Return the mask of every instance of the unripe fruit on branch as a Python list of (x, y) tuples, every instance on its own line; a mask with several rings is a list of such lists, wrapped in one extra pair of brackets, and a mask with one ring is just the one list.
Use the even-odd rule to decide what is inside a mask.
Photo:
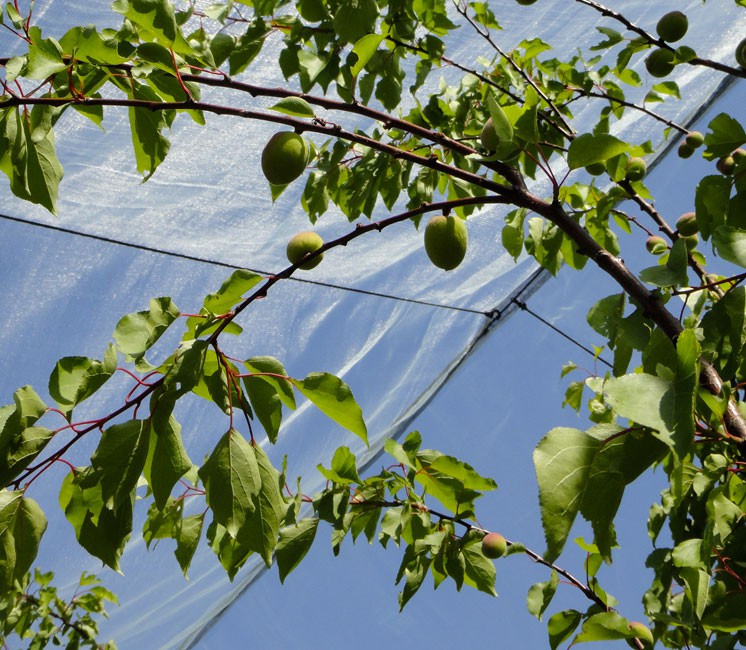
[[(298, 264), (307, 254), (315, 251), (322, 247), (324, 243), (322, 239), (317, 233), (309, 231), (306, 231), (295, 234), (289, 241), (286, 250), (286, 254), (289, 261), (293, 264)], [(305, 263), (300, 264), (299, 268), (305, 270), (309, 270), (316, 267), (323, 260), (323, 252), (321, 254)]]
[(735, 53), (735, 57), (736, 61), (741, 68), (746, 68), (746, 39), (743, 39), (736, 48)]
[(728, 155), (719, 159), (716, 164), (716, 167), (719, 172), (724, 175), (729, 175), (733, 172), (735, 165), (735, 160), (732, 155)]
[(665, 253), (668, 249), (667, 243), (662, 237), (653, 235), (647, 238), (646, 241), (646, 248), (651, 254), (658, 255)]
[(294, 132), (287, 131), (274, 134), (267, 143), (262, 153), (261, 162), (262, 170), (269, 183), (276, 185), (286, 185), (300, 176), (305, 170), (309, 154), (309, 147), (305, 140), (298, 134)]
[(425, 229), (424, 236), (425, 249), (429, 258), (434, 265), (445, 270), (451, 270), (457, 267), (463, 260), (466, 253), (468, 238), (467, 229), (464, 220), (451, 216), (439, 215), (431, 218)]
[(683, 159), (686, 159), (690, 157), (694, 154), (695, 149), (691, 146), (685, 141), (680, 143), (678, 150), (678, 156)]
[(492, 118), (491, 117), (485, 122), (480, 136), (480, 140), (483, 148), (489, 151), (495, 151), (500, 143), (500, 142), (495, 130)]
[[(642, 642), (645, 648), (652, 648), (654, 644), (654, 638), (652, 632), (647, 626), (640, 622), (633, 621), (629, 623), (629, 629), (635, 634), (637, 639)], [(630, 647), (636, 647), (632, 641), (628, 639), (627, 642)]]
[(746, 150), (742, 149), (743, 148), (738, 148), (731, 153), (731, 155), (735, 162), (737, 164), (746, 157)]
[(482, 540), (482, 552), (485, 557), (492, 559), (496, 559), (502, 557), (507, 551), (507, 543), (504, 537), (500, 533), (491, 532), (484, 536)]
[(646, 163), (642, 158), (636, 157), (631, 157), (628, 162), (626, 168), (626, 173), (625, 178), (630, 181), (637, 181), (642, 180), (646, 172)]
[(667, 77), (673, 70), (675, 66), (674, 61), (674, 54), (670, 50), (664, 49), (656, 49), (649, 55), (645, 61), (645, 65), (647, 70), (650, 75), (659, 78)]
[(666, 42), (674, 42), (680, 40), (686, 34), (688, 27), (688, 20), (685, 14), (680, 11), (671, 11), (663, 16), (658, 22), (656, 28), (659, 37)]
[(688, 252), (695, 249), (699, 242), (699, 238), (697, 234), (686, 236), (681, 237), (684, 241)]
[(685, 143), (689, 146), (695, 149), (701, 146), (704, 142), (704, 136), (701, 132), (697, 131), (692, 131), (687, 134), (685, 139)]
[(697, 234), (700, 231), (696, 219), (696, 214), (693, 212), (689, 212), (681, 215), (676, 222), (676, 228), (680, 235), (685, 237)]

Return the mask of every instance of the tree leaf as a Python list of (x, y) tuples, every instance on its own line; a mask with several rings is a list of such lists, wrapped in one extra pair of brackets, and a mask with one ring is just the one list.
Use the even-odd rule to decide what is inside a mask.
[(136, 485), (145, 465), (149, 444), (150, 428), (144, 420), (131, 420), (122, 424), (114, 425), (105, 430), (96, 449), (91, 457), (92, 466), (99, 472), (103, 501), (111, 510), (117, 510), (122, 503), (129, 498)]
[(174, 552), (185, 577), (200, 540), (205, 514), (201, 513), (183, 518), (177, 527), (175, 538), (177, 543), (177, 547)]
[(230, 536), (235, 538), (249, 516), (257, 507), (256, 501), (261, 489), (261, 476), (254, 447), (247, 442), (236, 429), (231, 429), (222, 436), (208, 459), (199, 471), (199, 476), (205, 486), (207, 503), (212, 510), (215, 520), (225, 528)]
[(542, 522), (547, 543), (546, 559), (552, 561), (558, 557), (566, 541), (575, 518), (579, 510), (591, 467), (602, 442), (577, 429), (565, 428), (554, 428), (538, 444), (533, 454), (534, 463), (538, 482)]
[(567, 159), (569, 169), (578, 169), (594, 163), (605, 161), (630, 150), (630, 145), (607, 133), (594, 134), (587, 133), (577, 136), (570, 144)]
[(357, 60), (350, 70), (351, 76), (356, 77), (366, 66), (377, 50), (384, 37), (382, 34), (367, 34), (358, 40), (351, 51), (357, 56)]
[(179, 311), (169, 297), (151, 299), (148, 311), (135, 312), (122, 317), (117, 324), (113, 336), (119, 349), (131, 360), (138, 360), (142, 358), (147, 350), (156, 342), (165, 331), (179, 316)]
[(47, 525), (46, 519), (42, 510), (34, 500), (24, 496), (23, 492), (1, 490), (0, 495), (0, 593), (4, 596), (16, 580), (20, 580), (30, 568), (37, 555), (39, 544)]
[(315, 117), (315, 113), (311, 105), (305, 100), (299, 97), (288, 97), (281, 100), (269, 108), (275, 111), (293, 116), (306, 117), (311, 118)]
[(165, 507), (172, 490), (177, 481), (192, 468), (192, 464), (184, 447), (181, 435), (181, 426), (170, 412), (158, 405), (153, 415), (150, 422), (154, 444), (151, 443), (152, 455), (148, 460), (146, 475), (149, 479), (149, 483), (157, 506), (161, 508)]
[(49, 381), (49, 393), (61, 410), (69, 416), (75, 406), (95, 393), (113, 374), (116, 369), (117, 361), (115, 348), (110, 343), (103, 362), (85, 357), (66, 357), (59, 360), (51, 374)]
[(272, 555), (277, 542), (280, 525), (287, 510), (287, 506), (281, 495), (281, 490), (284, 484), (284, 477), (276, 470), (263, 450), (260, 446), (253, 446), (261, 482), (261, 489), (256, 500), (256, 508), (247, 516), (246, 521), (237, 534), (237, 540), (251, 550), (259, 553), (264, 560), (267, 567), (271, 566)]
[(561, 643), (570, 637), (579, 624), (582, 619), (582, 614), (575, 610), (565, 610), (555, 614), (548, 620), (547, 627), (550, 645), (551, 650), (555, 650)]
[(529, 612), (539, 620), (550, 604), (556, 592), (557, 587), (559, 583), (559, 578), (556, 571), (552, 571), (551, 577), (549, 581), (537, 583), (530, 587), (527, 597), (527, 607)]
[(309, 551), (315, 537), (319, 522), (319, 518), (305, 518), (290, 526), (283, 527), (279, 532), (279, 540), (275, 549), (280, 580), (283, 584), (290, 572), (295, 569)]
[[(269, 356), (258, 356), (245, 360), (244, 365), (251, 373), (267, 373), (250, 380), (253, 382), (260, 379), (272, 385), (276, 390), (279, 398), (283, 404), (292, 410), (296, 409), (295, 395), (291, 381), (282, 363), (273, 357)], [(246, 386), (248, 378), (244, 378), (244, 383)]]
[(348, 485), (354, 483), (363, 483), (358, 474), (355, 455), (346, 446), (342, 446), (335, 451), (332, 461), (331, 469), (327, 469), (320, 465), (316, 466), (319, 470), (327, 479), (337, 483)]
[(463, 547), (462, 552), (464, 560), (464, 582), (482, 592), (494, 596), (498, 596), (495, 587), (496, 571), (494, 562), (484, 556), (477, 546), (472, 545)]
[(310, 373), (304, 380), (290, 379), (294, 386), (308, 399), (313, 403), (327, 416), (362, 439), (367, 444), (367, 429), (362, 416), (362, 412), (354, 398), (348, 385), (339, 378), (328, 373)]

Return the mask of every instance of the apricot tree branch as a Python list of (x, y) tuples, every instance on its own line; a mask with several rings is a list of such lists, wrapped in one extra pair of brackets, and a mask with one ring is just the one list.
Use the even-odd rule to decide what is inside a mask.
[[(340, 246), (346, 246), (350, 241), (374, 230), (381, 231), (390, 226), (429, 212), (446, 212), (460, 207), (508, 203), (502, 196), (493, 195), (482, 197), (468, 197), (426, 204), (381, 220), (359, 225), (353, 230), (334, 240), (327, 242), (320, 248), (307, 256), (298, 264), (290, 265), (279, 273), (268, 277), (260, 287), (246, 298), (231, 312), (221, 319), (221, 325), (206, 339), (207, 345), (215, 345), (220, 335), (228, 325), (232, 321), (253, 302), (265, 297), (272, 286), (281, 280), (291, 277), (300, 265), (330, 249)], [(75, 436), (60, 448), (35, 464), (28, 467), (15, 479), (0, 487), (14, 486), (17, 490), (23, 483), (32, 482), (55, 462), (59, 460), (85, 435), (97, 429), (101, 429), (112, 420), (139, 405), (163, 385), (166, 377), (162, 377), (148, 385), (136, 396), (105, 416), (93, 420), (84, 428), (74, 428)], [(67, 425), (62, 429), (71, 427)]]
[[(660, 48), (675, 52), (675, 48), (671, 47), (668, 43), (638, 26), (621, 14), (593, 0), (574, 0), (582, 4), (588, 6), (599, 12), (603, 16), (611, 18), (624, 25), (628, 30), (636, 33), (640, 36), (647, 42)], [(746, 78), (746, 70), (736, 68), (716, 61), (695, 57), (685, 62), (691, 65), (707, 67), (735, 76)]]

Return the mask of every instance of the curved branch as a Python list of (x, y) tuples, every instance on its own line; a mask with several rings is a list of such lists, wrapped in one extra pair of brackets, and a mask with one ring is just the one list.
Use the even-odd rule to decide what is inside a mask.
[[(487, 196), (485, 197), (468, 197), (446, 201), (424, 204), (418, 207), (378, 221), (358, 225), (355, 229), (346, 234), (326, 243), (320, 248), (306, 256), (300, 263), (289, 266), (279, 273), (268, 277), (260, 287), (245, 299), (226, 317), (221, 320), (221, 324), (206, 340), (209, 346), (215, 344), (223, 330), (243, 311), (252, 303), (265, 297), (272, 286), (281, 280), (291, 277), (300, 265), (330, 249), (340, 246), (345, 246), (351, 241), (373, 230), (381, 231), (390, 226), (429, 212), (448, 212), (459, 207), (504, 204), (510, 202), (499, 196)], [(26, 482), (32, 482), (52, 464), (58, 460), (85, 435), (104, 426), (110, 421), (136, 407), (163, 385), (165, 378), (162, 377), (148, 386), (132, 399), (105, 416), (94, 420), (86, 427), (75, 430), (75, 436), (59, 449), (34, 465), (27, 467), (16, 479), (1, 487), (13, 486), (17, 487)]]
[[(646, 41), (652, 45), (675, 52), (675, 49), (670, 44), (638, 26), (621, 14), (593, 0), (575, 0), (575, 1), (592, 8), (605, 17), (609, 17), (624, 25), (628, 30), (636, 33)], [(746, 78), (746, 70), (736, 68), (716, 61), (695, 57), (685, 63), (696, 66), (708, 67), (730, 75)]]

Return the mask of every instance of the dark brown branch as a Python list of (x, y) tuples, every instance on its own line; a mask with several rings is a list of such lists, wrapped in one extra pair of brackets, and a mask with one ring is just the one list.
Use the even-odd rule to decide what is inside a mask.
[[(621, 23), (629, 30), (636, 33), (646, 41), (652, 45), (675, 52), (675, 48), (671, 47), (671, 45), (654, 35), (638, 26), (621, 14), (593, 0), (575, 0), (575, 1), (590, 7), (597, 11), (602, 15), (613, 19)], [(698, 57), (695, 57), (686, 62), (690, 65), (708, 67), (730, 75), (746, 78), (746, 70), (737, 68), (723, 64), (719, 62)]]
[[(309, 260), (332, 248), (346, 245), (351, 241), (373, 230), (381, 231), (387, 227), (430, 212), (446, 212), (461, 207), (478, 205), (503, 204), (509, 202), (502, 197), (493, 195), (484, 197), (469, 197), (421, 205), (417, 208), (377, 221), (359, 225), (352, 231), (334, 240), (327, 242), (319, 249), (308, 255), (298, 264), (289, 266), (279, 273), (271, 276), (255, 291), (240, 303), (212, 334), (207, 340), (208, 345), (215, 344), (223, 330), (244, 310), (252, 303), (266, 296), (269, 289), (280, 280), (288, 278), (298, 269), (300, 263), (304, 264)], [(132, 399), (104, 417), (97, 419), (90, 425), (77, 430), (74, 437), (54, 453), (37, 463), (28, 467), (14, 480), (7, 485), (18, 487), (32, 478), (35, 473), (41, 473), (65, 454), (79, 440), (87, 434), (104, 426), (109, 422), (134, 407), (139, 405), (149, 396), (162, 386), (165, 378), (162, 377), (148, 386)]]

